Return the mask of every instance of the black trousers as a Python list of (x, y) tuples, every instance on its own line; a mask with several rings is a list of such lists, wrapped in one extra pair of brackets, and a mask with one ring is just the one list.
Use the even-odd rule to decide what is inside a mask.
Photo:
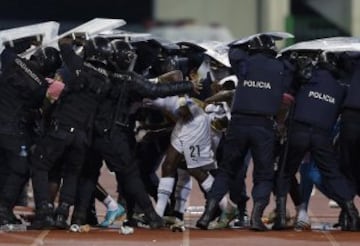
[(260, 116), (238, 117), (233, 117), (228, 129), (224, 144), (222, 161), (219, 166), (220, 167), (211, 190), (210, 190), (208, 198), (219, 200), (224, 196), (229, 189), (230, 185), (235, 182), (236, 175), (240, 174), (240, 176), (245, 177), (244, 161), (249, 149), (254, 160), (253, 179), (253, 184), (252, 195), (254, 202), (258, 202), (264, 204), (268, 204), (273, 187), (274, 169), (274, 153), (275, 133), (272, 120)]
[[(359, 149), (360, 143), (360, 121), (355, 121), (352, 119), (343, 119), (340, 126), (340, 147), (341, 167), (340, 165), (341, 170), (349, 181), (349, 183), (359, 196), (360, 194), (360, 153)], [(360, 111), (358, 114), (358, 118), (360, 118)]]
[(65, 202), (69, 204), (73, 204), (75, 199), (76, 191), (78, 180), (88, 147), (88, 138), (86, 132), (80, 129), (64, 128), (60, 127), (57, 129), (51, 129), (40, 141), (37, 145), (32, 156), (31, 161), (32, 180), (36, 205), (36, 207), (45, 202), (49, 202), (49, 189), (48, 185), (49, 181), (49, 172), (58, 161), (62, 158), (63, 164), (63, 183), (60, 192), (60, 203)]
[[(31, 141), (30, 135), (20, 129), (16, 129), (12, 132), (3, 131), (2, 132), (0, 128), (0, 157), (1, 155), (0, 167), (2, 175), (0, 185), (0, 204), (12, 209), (14, 207), (18, 197), (25, 185), (29, 178), (29, 149)], [(22, 145), (25, 150), (22, 151)]]
[(78, 209), (86, 209), (89, 205), (100, 173), (99, 171), (102, 165), (101, 160), (105, 160), (106, 164), (111, 171), (115, 172), (118, 185), (127, 201), (132, 201), (137, 203), (141, 209), (146, 210), (153, 205), (141, 179), (138, 166), (135, 162), (135, 144), (136, 144), (133, 132), (120, 128), (117, 129), (112, 131), (112, 135), (98, 136), (94, 138), (91, 154), (93, 157), (86, 162), (84, 166), (80, 181), (79, 190), (80, 195), (78, 203)]
[(333, 197), (328, 197), (339, 203), (346, 201), (352, 200), (354, 196), (354, 190), (350, 187), (348, 182), (345, 177), (340, 171), (339, 165), (332, 142), (331, 131), (327, 131), (312, 127), (312, 126), (296, 122), (294, 122), (292, 129), (288, 134), (288, 151), (283, 172), (278, 175), (276, 182), (276, 195), (280, 197), (286, 196), (290, 188), (290, 182), (298, 170), (300, 164), (306, 153), (309, 151), (319, 169), (323, 178), (324, 185), (329, 188), (329, 194), (324, 194)]
[(165, 136), (159, 136), (155, 139), (148, 141), (137, 143), (136, 152), (136, 157), (139, 168), (141, 178), (145, 186), (146, 190), (150, 196), (157, 200), (157, 190), (159, 182), (159, 178), (156, 172), (158, 170), (161, 160), (169, 145), (170, 133)]
[(79, 180), (77, 188), (77, 194), (75, 204), (75, 210), (78, 212), (82, 212), (84, 215), (88, 210), (92, 202), (92, 198), (93, 198), (97, 182), (100, 175), (100, 170), (103, 164), (101, 154), (91, 146), (91, 147), (86, 155), (85, 161), (81, 171)]

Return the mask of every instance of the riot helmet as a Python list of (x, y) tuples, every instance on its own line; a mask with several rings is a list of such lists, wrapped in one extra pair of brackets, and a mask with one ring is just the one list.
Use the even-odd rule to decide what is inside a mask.
[(228, 76), (232, 73), (231, 72), (230, 68), (221, 63), (214, 59), (211, 59), (210, 61), (210, 65), (212, 80), (215, 81), (219, 81)]
[(343, 71), (348, 73), (352, 73), (355, 68), (356, 65), (360, 58), (360, 52), (356, 51), (345, 51), (347, 52), (342, 52), (339, 56), (338, 65)]
[(30, 58), (31, 61), (35, 62), (39, 69), (41, 74), (45, 76), (49, 76), (51, 77), (60, 66), (61, 66), (62, 62), (59, 51), (56, 49), (52, 47), (47, 47), (43, 48), (40, 48), (36, 50), (36, 51)]
[(275, 52), (277, 51), (277, 49), (274, 38), (268, 35), (258, 35), (249, 41), (248, 46), (249, 49), (252, 50), (266, 51), (269, 50)]
[(324, 52), (320, 53), (319, 58), (319, 63), (325, 63), (333, 65), (336, 65), (337, 61), (337, 58), (335, 53), (327, 51), (322, 51)]
[(313, 70), (318, 63), (319, 55), (317, 51), (316, 52), (312, 51), (292, 51), (290, 55), (290, 60), (291, 62), (292, 60), (296, 67), (296, 73), (298, 77), (298, 79), (302, 82), (307, 82), (312, 76)]
[(157, 58), (152, 65), (151, 72), (153, 76), (159, 76), (162, 74), (175, 70), (177, 70), (178, 67), (177, 64), (176, 56), (160, 54)]
[(131, 44), (122, 40), (113, 40), (111, 43), (113, 47), (114, 51), (112, 58), (112, 60), (115, 64), (118, 69), (132, 71), (135, 65), (136, 59), (137, 59), (137, 55), (134, 48), (133, 48)]
[(109, 40), (103, 37), (94, 37), (94, 38), (87, 40), (84, 46), (84, 58), (86, 61), (90, 61), (99, 62), (103, 64), (107, 65), (109, 60), (112, 56), (114, 51), (112, 46)]
[(336, 76), (337, 76), (339, 71), (338, 66), (338, 57), (336, 53), (328, 51), (323, 51), (319, 56), (319, 66), (326, 69), (330, 71)]

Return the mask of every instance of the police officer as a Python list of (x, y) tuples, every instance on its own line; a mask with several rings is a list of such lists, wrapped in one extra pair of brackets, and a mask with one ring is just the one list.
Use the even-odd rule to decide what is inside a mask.
[[(343, 109), (340, 124), (340, 140), (339, 140), (341, 164), (341, 169), (349, 181), (350, 184), (358, 195), (360, 194), (360, 167), (359, 169), (360, 156), (357, 147), (360, 140), (360, 130), (359, 126), (360, 120), (360, 102), (359, 98), (360, 86), (360, 52), (345, 52), (340, 57), (341, 61), (340, 64), (345, 76), (345, 79), (349, 81), (350, 86), (348, 87)], [(343, 211), (340, 215), (340, 225), (346, 228), (347, 219), (344, 219), (345, 214)]]
[[(148, 81), (131, 71), (134, 65), (136, 56), (135, 52), (129, 44), (123, 41), (113, 40), (114, 53), (113, 60), (117, 69), (116, 73), (112, 74), (111, 82), (111, 91), (105, 101), (100, 105), (96, 115), (95, 124), (93, 146), (93, 154), (99, 156), (104, 159), (110, 170), (115, 172), (119, 185), (124, 192), (124, 196), (126, 200), (134, 200), (144, 212), (146, 221), (151, 228), (157, 228), (163, 226), (162, 219), (157, 215), (147, 194), (139, 174), (138, 166), (134, 163), (135, 159), (135, 151), (134, 153), (135, 142), (134, 129), (136, 108), (141, 105), (142, 99), (145, 97), (151, 98), (162, 97), (189, 92), (198, 89), (197, 85), (187, 81), (169, 83), (155, 84)], [(84, 224), (85, 211), (98, 178), (100, 166), (101, 162), (89, 162), (89, 166), (82, 175), (83, 181), (87, 185), (80, 185), (83, 189), (82, 196), (74, 212), (72, 220), (72, 224)], [(128, 211), (128, 220), (132, 218), (132, 211)]]
[[(34, 191), (34, 195), (36, 206), (35, 218), (32, 224), (33, 229), (41, 229), (56, 226), (57, 228), (64, 229), (68, 227), (66, 222), (69, 212), (69, 208), (74, 202), (79, 173), (81, 169), (89, 143), (89, 135), (92, 130), (94, 114), (100, 101), (107, 94), (109, 81), (107, 59), (112, 53), (112, 49), (107, 40), (103, 38), (94, 38), (87, 41), (84, 46), (84, 59), (74, 53), (71, 38), (64, 38), (59, 41), (62, 56), (65, 63), (71, 73), (71, 77), (64, 89), (51, 116), (51, 125), (45, 135), (39, 142), (36, 147), (32, 156), (32, 180)], [(55, 212), (55, 223), (53, 219), (53, 206), (50, 202), (48, 186), (48, 172), (61, 157), (64, 164), (63, 184), (61, 188), (59, 204)]]
[(360, 70), (359, 72), (360, 64), (360, 53), (344, 53), (342, 57), (342, 66), (348, 76), (350, 85), (347, 92), (342, 113), (340, 129), (340, 138), (341, 160), (342, 160), (341, 167), (347, 177), (358, 194), (360, 194), (360, 179), (357, 174), (359, 171), (358, 163), (360, 160), (360, 155), (356, 149), (357, 143), (359, 140), (359, 130), (358, 123), (360, 119), (360, 101), (357, 95), (360, 89)]
[[(288, 130), (288, 148), (287, 157), (282, 168), (278, 176), (276, 183), (276, 209), (277, 217), (273, 228), (278, 230), (286, 228), (286, 197), (289, 190), (291, 178), (295, 175), (302, 160), (306, 152), (310, 152), (320, 170), (324, 183), (329, 189), (331, 193), (327, 194), (331, 199), (335, 200), (349, 217), (349, 227), (341, 229), (354, 231), (358, 230), (359, 219), (358, 218), (358, 212), (352, 201), (355, 193), (353, 189), (349, 185), (345, 177), (341, 174), (332, 143), (331, 133), (337, 118), (345, 96), (346, 89), (337, 79), (336, 58), (331, 52), (323, 52), (320, 57), (317, 65), (312, 67), (307, 80), (301, 84), (295, 95), (295, 99), (294, 112), (291, 121), (291, 126)], [(294, 225), (301, 227), (302, 218), (298, 217), (298, 223)]]
[(208, 195), (205, 210), (203, 214), (196, 224), (199, 228), (206, 229), (215, 214), (218, 203), (229, 189), (230, 180), (234, 179), (239, 170), (244, 164), (244, 159), (249, 149), (252, 154), (254, 162), (254, 185), (252, 194), (254, 202), (254, 206), (252, 211), (250, 225), (252, 230), (261, 231), (267, 230), (261, 219), (264, 210), (268, 203), (273, 186), (274, 168), (273, 152), (275, 139), (274, 121), (274, 117), (279, 109), (286, 86), (292, 79), (292, 74), (290, 69), (283, 61), (276, 59), (275, 43), (272, 36), (262, 34), (254, 36), (248, 43), (249, 53), (241, 47), (231, 47), (229, 53), (230, 62), (235, 73), (239, 80), (233, 101), (231, 121), (228, 127), (223, 149), (223, 157), (219, 172), (216, 177), (212, 189)]
[(6, 165), (7, 176), (3, 183), (0, 198), (0, 225), (7, 224), (20, 223), (14, 215), (12, 210), (18, 197), (29, 177), (29, 169), (28, 160), (29, 149), (33, 142), (32, 134), (34, 122), (33, 113), (37, 111), (41, 105), (50, 87), (44, 76), (49, 76), (54, 73), (57, 68), (61, 63), (59, 52), (55, 49), (51, 47), (40, 49), (33, 55), (30, 61), (19, 57), (9, 46), (1, 54), (2, 71), (0, 87), (0, 150), (2, 157), (2, 165)]

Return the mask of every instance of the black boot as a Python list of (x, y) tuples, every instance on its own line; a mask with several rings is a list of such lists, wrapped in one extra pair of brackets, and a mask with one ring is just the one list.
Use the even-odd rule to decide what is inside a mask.
[(349, 217), (347, 213), (342, 209), (341, 210), (341, 211), (339, 215), (338, 222), (332, 226), (335, 228), (341, 227), (339, 228), (343, 231), (349, 231)]
[[(354, 201), (348, 201), (340, 205), (341, 207), (347, 215), (348, 217), (348, 223), (347, 227), (343, 228), (342, 226), (342, 230), (351, 231), (359, 231), (360, 227), (359, 213), (353, 202)], [(346, 218), (346, 215), (344, 215), (344, 218)]]
[(57, 208), (55, 212), (55, 226), (60, 229), (67, 229), (69, 228), (69, 224), (68, 226), (67, 221), (69, 214), (69, 212), (70, 204), (69, 204), (65, 202), (61, 202)]
[(261, 203), (259, 202), (255, 202), (253, 208), (251, 216), (250, 225), (250, 229), (256, 231), (266, 231), (267, 229), (267, 228), (262, 221), (262, 217), (266, 204)]
[(13, 224), (20, 224), (23, 222), (16, 217), (11, 209), (4, 205), (0, 205), (0, 225)]
[(51, 203), (43, 202), (43, 203), (39, 205), (35, 212), (35, 216), (33, 221), (30, 227), (30, 229), (40, 230), (47, 229), (53, 229), (55, 224), (54, 220), (53, 219), (53, 215), (54, 209), (52, 204)]
[(196, 223), (196, 227), (201, 228), (199, 229), (207, 230), (210, 223), (213, 220), (218, 209), (218, 201), (214, 199), (210, 199), (206, 201), (205, 210), (204, 212), (200, 218)]
[(91, 204), (87, 211), (87, 224), (92, 225), (90, 226), (95, 226), (99, 224), (98, 221), (95, 205), (95, 203), (92, 203), (92, 206)]
[(249, 225), (249, 220), (248, 213), (246, 207), (246, 201), (238, 204), (238, 210), (239, 212), (237, 220), (234, 223), (234, 227), (238, 228), (242, 228), (250, 226)]
[(75, 209), (72, 215), (71, 221), (71, 225), (75, 224), (80, 226), (83, 225), (87, 224), (87, 213), (86, 209), (76, 208)]
[(282, 230), (287, 229), (286, 209), (286, 197), (278, 197), (276, 201), (276, 214), (274, 224), (272, 228), (274, 230)]
[(149, 225), (151, 229), (155, 229), (164, 227), (165, 225), (164, 221), (163, 220), (156, 212), (153, 207), (147, 208), (149, 209), (144, 210), (145, 216), (145, 222)]

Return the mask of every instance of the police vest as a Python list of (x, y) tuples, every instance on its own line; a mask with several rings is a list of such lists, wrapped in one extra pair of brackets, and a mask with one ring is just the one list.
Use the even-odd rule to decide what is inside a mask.
[(284, 64), (280, 61), (274, 58), (266, 56), (262, 54), (256, 54), (251, 56), (245, 61), (244, 68), (239, 71), (245, 70), (243, 74), (237, 74), (239, 81), (238, 85), (236, 89), (232, 107), (232, 113), (235, 114), (239, 113), (265, 115), (275, 115), (277, 112), (280, 106), (284, 89)]
[(322, 69), (315, 69), (313, 73), (312, 77), (306, 84), (302, 85), (296, 95), (296, 104), (294, 114), (294, 119), (329, 131), (333, 126), (338, 116), (339, 111), (344, 99), (345, 93), (345, 87), (340, 84), (332, 75), (328, 70)]
[(347, 93), (344, 104), (344, 107), (352, 108), (356, 109), (360, 109), (360, 71), (360, 67), (358, 66), (353, 75), (351, 79), (350, 86), (347, 91)]

